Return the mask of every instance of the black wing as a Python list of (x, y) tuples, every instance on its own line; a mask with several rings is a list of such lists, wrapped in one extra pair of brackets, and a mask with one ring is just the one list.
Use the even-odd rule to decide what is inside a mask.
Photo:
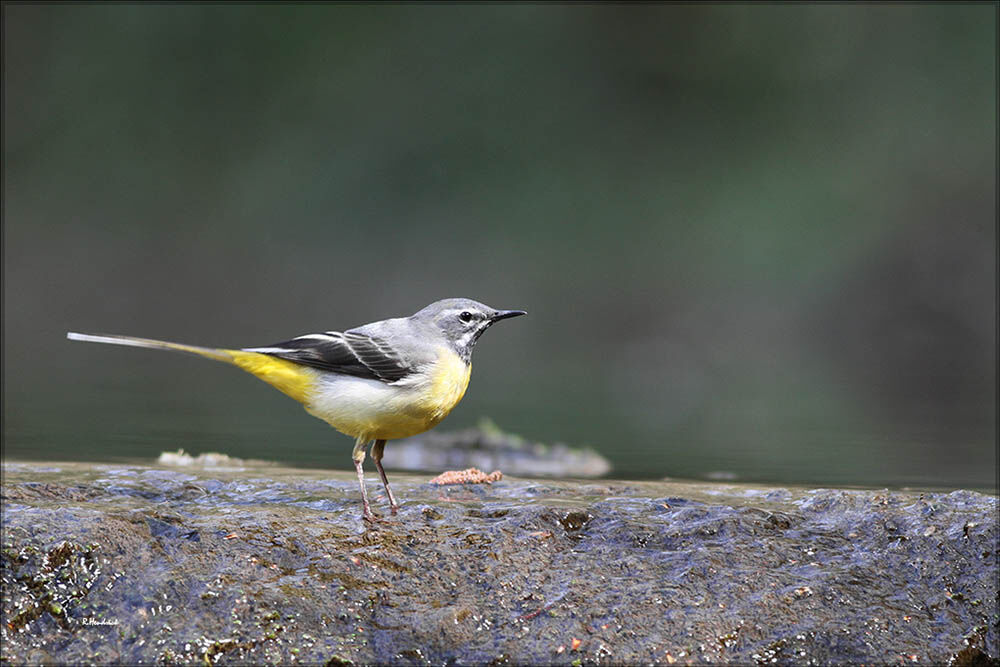
[(272, 345), (258, 348), (245, 348), (245, 350), (265, 354), (315, 368), (388, 383), (398, 381), (412, 372), (412, 367), (387, 343), (382, 339), (357, 333), (326, 332), (321, 334), (310, 334)]

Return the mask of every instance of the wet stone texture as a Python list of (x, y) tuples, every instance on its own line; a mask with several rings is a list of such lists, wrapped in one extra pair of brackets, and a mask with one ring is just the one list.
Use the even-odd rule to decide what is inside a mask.
[[(505, 480), (489, 486), (434, 487), (423, 478), (392, 475), (403, 506), (398, 515), (369, 528), (363, 524), (352, 474), (323, 471), (224, 468), (189, 470), (110, 465), (5, 463), (3, 470), (2, 657), (5, 663), (235, 663), (258, 662), (341, 664), (706, 664), (998, 664), (997, 497), (965, 491), (948, 493), (775, 489), (705, 483)], [(378, 507), (386, 504), (371, 479)]]

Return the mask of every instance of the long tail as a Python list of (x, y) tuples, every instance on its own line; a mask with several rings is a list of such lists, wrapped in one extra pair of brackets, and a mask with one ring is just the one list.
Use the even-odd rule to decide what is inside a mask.
[(201, 347), (151, 339), (117, 335), (91, 334), (68, 332), (66, 337), (71, 340), (100, 343), (155, 349), (169, 350), (189, 353), (219, 361), (235, 363), (232, 351), (222, 349)]
[(317, 374), (313, 369), (295, 364), (286, 360), (251, 351), (233, 349), (201, 347), (158, 340), (116, 335), (90, 334), (67, 332), (67, 338), (71, 340), (183, 352), (235, 365), (273, 386), (284, 393), (303, 403), (309, 402)]

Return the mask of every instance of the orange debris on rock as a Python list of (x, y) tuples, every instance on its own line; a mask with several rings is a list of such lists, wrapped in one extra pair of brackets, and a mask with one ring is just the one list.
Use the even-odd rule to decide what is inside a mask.
[(498, 470), (491, 473), (487, 474), (476, 468), (471, 468), (461, 471), (446, 471), (430, 480), (431, 484), (441, 485), (460, 484), (464, 484), (491, 483), (502, 479), (502, 473)]

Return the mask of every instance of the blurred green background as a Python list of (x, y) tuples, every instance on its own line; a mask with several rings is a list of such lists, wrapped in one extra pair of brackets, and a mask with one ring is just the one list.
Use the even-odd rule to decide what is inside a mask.
[(469, 426), (483, 416), (531, 439), (592, 445), (611, 459), (618, 477), (729, 475), (743, 480), (835, 484), (996, 487), (997, 38), (995, 5), (201, 5), (4, 5), (3, 442), (5, 458), (112, 460), (184, 448), (319, 467), (349, 468), (351, 440), (303, 413), (297, 404), (235, 369), (184, 356), (68, 342), (66, 330), (124, 333), (209, 345), (249, 346), (413, 312), (439, 297), (465, 296), (530, 314), (495, 327), (479, 343), (470, 391), (441, 429)]

